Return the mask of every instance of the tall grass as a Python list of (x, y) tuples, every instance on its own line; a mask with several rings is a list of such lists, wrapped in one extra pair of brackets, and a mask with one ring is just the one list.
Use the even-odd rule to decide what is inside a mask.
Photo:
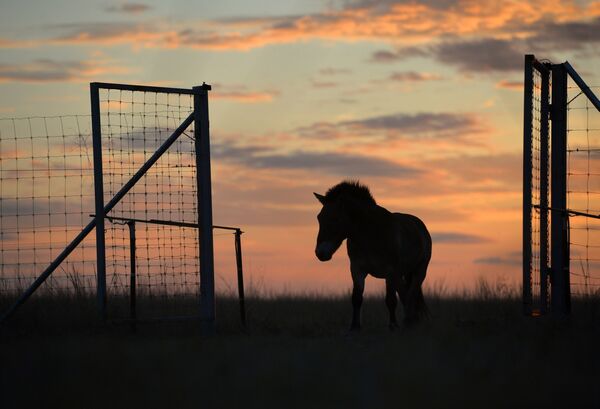
[[(348, 295), (280, 294), (266, 293), (261, 289), (250, 291), (247, 301), (248, 329), (241, 328), (236, 297), (217, 297), (218, 335), (204, 338), (196, 321), (138, 325), (136, 333), (128, 326), (115, 323), (104, 324), (97, 318), (96, 299), (90, 292), (41, 294), (33, 297), (0, 332), (0, 407), (113, 407), (304, 408), (493, 407), (598, 407), (600, 396), (596, 385), (600, 378), (600, 300), (594, 297), (574, 298), (571, 320), (556, 320), (551, 317), (532, 318), (522, 316), (518, 289), (499, 283), (480, 282), (474, 289), (458, 293), (439, 288), (427, 291), (431, 319), (413, 329), (390, 332), (387, 327), (387, 311), (382, 296), (366, 297), (363, 308), (363, 331), (349, 334), (351, 307)], [(198, 304), (196, 296), (140, 297), (139, 315), (156, 316), (185, 312), (196, 313)], [(110, 314), (127, 315), (127, 296), (109, 297)], [(0, 295), (3, 306), (8, 301)]]

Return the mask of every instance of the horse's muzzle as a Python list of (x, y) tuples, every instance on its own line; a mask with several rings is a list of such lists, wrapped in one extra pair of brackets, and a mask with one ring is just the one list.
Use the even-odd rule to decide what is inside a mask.
[(332, 257), (332, 255), (322, 252), (316, 251), (316, 255), (319, 260), (323, 262), (325, 261), (329, 261)]
[(331, 246), (331, 244), (327, 242), (324, 242), (319, 244), (316, 248), (315, 253), (317, 258), (322, 262), (327, 261), (331, 259), (334, 252), (333, 246)]

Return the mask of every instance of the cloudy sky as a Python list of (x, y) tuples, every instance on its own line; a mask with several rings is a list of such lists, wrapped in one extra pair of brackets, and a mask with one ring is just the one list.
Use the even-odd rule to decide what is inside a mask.
[[(330, 263), (319, 263), (313, 255), (319, 205), (311, 192), (322, 192), (344, 178), (357, 178), (369, 185), (378, 203), (391, 210), (412, 213), (424, 219), (434, 237), (434, 253), (428, 280), (462, 288), (482, 277), (520, 280), (522, 108), (523, 55), (529, 52), (558, 63), (568, 59), (589, 83), (595, 83), (600, 41), (600, 1), (509, 1), (413, 0), (409, 1), (263, 0), (103, 2), (0, 0), (0, 117), (88, 113), (90, 81), (137, 83), (184, 87), (210, 82), (215, 223), (243, 226), (247, 274), (267, 288), (344, 292), (350, 285), (347, 259), (343, 250)], [(231, 258), (218, 247), (217, 270), (228, 277)]]

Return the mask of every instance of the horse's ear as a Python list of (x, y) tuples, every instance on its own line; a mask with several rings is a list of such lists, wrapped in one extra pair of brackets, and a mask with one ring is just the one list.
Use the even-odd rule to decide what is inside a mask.
[(325, 196), (321, 195), (317, 193), (313, 192), (314, 195), (320, 203), (324, 205), (325, 203)]

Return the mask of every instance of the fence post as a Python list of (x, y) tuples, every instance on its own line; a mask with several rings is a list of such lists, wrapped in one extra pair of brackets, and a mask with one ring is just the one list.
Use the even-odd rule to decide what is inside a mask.
[(136, 330), (137, 319), (136, 306), (136, 228), (135, 221), (128, 221), (127, 224), (129, 228), (130, 238), (130, 312), (131, 326), (134, 331)]
[(548, 229), (548, 204), (549, 160), (549, 99), (550, 77), (551, 73), (547, 66), (542, 66), (547, 70), (540, 71), (542, 75), (541, 94), (540, 121), (540, 172), (539, 176), (540, 180), (540, 271), (540, 311), (543, 315), (547, 312), (548, 304), (548, 275), (549, 271), (548, 260), (548, 251), (549, 247), (548, 238), (549, 234)]
[(552, 120), (551, 179), (551, 205), (552, 209), (551, 216), (551, 254), (552, 258), (551, 277), (551, 304), (552, 312), (559, 315), (570, 314), (569, 255), (568, 230), (568, 218), (566, 198), (567, 150), (567, 74), (564, 64), (552, 64), (552, 101), (551, 116)]
[(105, 320), (107, 316), (106, 311), (106, 277), (105, 254), (105, 213), (104, 204), (103, 181), (102, 151), (100, 110), (99, 89), (96, 83), (90, 83), (92, 126), (93, 158), (94, 172), (95, 205), (96, 231), (97, 283), (97, 296), (99, 309), (101, 318)]
[(200, 304), (203, 332), (207, 334), (215, 333), (215, 296), (212, 218), (211, 166), (210, 161), (210, 144), (208, 98), (208, 91), (212, 88), (207, 83), (193, 88), (194, 94), (194, 128), (198, 206), (199, 213), (198, 218), (199, 230), (200, 282)]
[(243, 268), (242, 261), (242, 255), (241, 236), (242, 232), (240, 229), (236, 229), (235, 234), (235, 241), (236, 263), (237, 269), (238, 291), (240, 311), (240, 315), (242, 326), (246, 328), (245, 294), (244, 296)]
[(531, 225), (531, 219), (532, 205), (531, 201), (532, 157), (532, 112), (533, 106), (532, 102), (533, 92), (533, 67), (534, 55), (525, 55), (524, 83), (524, 91), (523, 154), (523, 228), (522, 239), (523, 267), (522, 265), (523, 281), (522, 295), (523, 301), (523, 312), (526, 316), (531, 314), (532, 305), (531, 258), (531, 240), (532, 236)]

